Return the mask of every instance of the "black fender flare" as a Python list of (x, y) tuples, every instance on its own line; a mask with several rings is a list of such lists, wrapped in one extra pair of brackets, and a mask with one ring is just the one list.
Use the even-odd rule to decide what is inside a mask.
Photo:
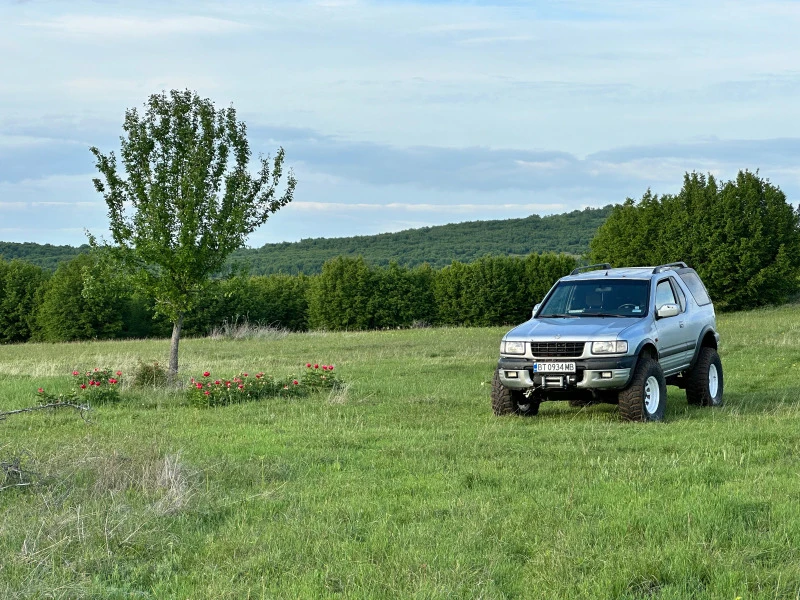
[(647, 345), (652, 346), (655, 350), (656, 354), (656, 358), (658, 358), (658, 350), (656, 344), (653, 340), (649, 338), (645, 338), (639, 342), (636, 348), (634, 356), (634, 360), (630, 371), (628, 379), (625, 384), (626, 388), (630, 383), (639, 361), (643, 348)]
[(710, 332), (714, 340), (713, 348), (718, 349), (719, 336), (712, 326), (706, 325), (701, 332), (698, 338), (693, 357), (690, 363), (690, 369), (693, 368), (699, 356), (701, 350), (704, 346), (703, 341)]

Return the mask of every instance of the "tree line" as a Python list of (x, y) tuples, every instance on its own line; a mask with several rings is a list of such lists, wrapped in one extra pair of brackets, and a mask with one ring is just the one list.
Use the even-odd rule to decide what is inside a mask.
[(789, 203), (780, 188), (751, 171), (740, 171), (734, 180), (719, 182), (711, 175), (687, 173), (679, 193), (659, 196), (649, 190), (637, 201), (630, 199), (616, 206), (591, 242), (591, 261), (609, 262), (615, 265), (656, 265), (682, 260), (697, 270), (704, 282), (718, 310), (739, 310), (786, 302), (800, 290), (800, 212)]
[[(187, 314), (183, 327), (184, 335), (205, 336), (215, 327), (238, 320), (297, 331), (313, 329), (330, 330), (382, 329), (434, 325), (490, 326), (517, 323), (529, 317), (532, 308), (558, 278), (570, 272), (577, 265), (574, 257), (549, 253), (517, 257), (487, 256), (467, 264), (456, 261), (439, 270), (427, 264), (411, 268), (392, 263), (385, 267), (368, 263), (363, 257), (338, 257), (326, 262), (318, 275), (237, 275), (212, 281), (197, 300), (195, 309)], [(167, 317), (156, 314), (154, 299), (132, 293), (127, 277), (102, 259), (102, 252), (80, 254), (68, 262), (62, 263), (52, 275), (42, 268), (20, 260), (0, 261), (0, 343), (158, 337), (168, 337), (173, 325)]]
[[(525, 256), (532, 253), (563, 253), (579, 256), (587, 254), (591, 240), (612, 211), (611, 205), (601, 208), (590, 208), (549, 216), (532, 215), (525, 218), (467, 222), (366, 236), (309, 239), (265, 245), (259, 248), (239, 248), (233, 252), (223, 272), (245, 271), (253, 275), (264, 275), (278, 273), (311, 275), (320, 273), (325, 262), (339, 256), (367, 256), (371, 264), (386, 267), (393, 262), (405, 267), (416, 267), (427, 263), (434, 268), (444, 268), (454, 260), (467, 263), (488, 255), (506, 255)], [(89, 251), (88, 244), (78, 248), (45, 244), (0, 242), (0, 256), (8, 260), (16, 258), (28, 261), (53, 272), (59, 264)]]

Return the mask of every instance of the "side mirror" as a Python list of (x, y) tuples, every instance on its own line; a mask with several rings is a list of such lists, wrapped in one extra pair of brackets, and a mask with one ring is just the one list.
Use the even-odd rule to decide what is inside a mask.
[(658, 308), (656, 313), (658, 318), (665, 318), (677, 316), (680, 312), (680, 307), (675, 304), (665, 304)]
[(536, 313), (541, 306), (541, 303), (537, 303), (533, 308), (532, 312), (532, 316), (533, 318), (536, 314)]

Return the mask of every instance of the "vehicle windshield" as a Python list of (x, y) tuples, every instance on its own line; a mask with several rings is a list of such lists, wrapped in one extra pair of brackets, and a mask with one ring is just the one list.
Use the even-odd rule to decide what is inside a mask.
[(628, 317), (639, 318), (647, 315), (648, 299), (648, 280), (608, 279), (578, 280), (560, 282), (546, 300), (537, 314), (537, 318), (578, 317)]

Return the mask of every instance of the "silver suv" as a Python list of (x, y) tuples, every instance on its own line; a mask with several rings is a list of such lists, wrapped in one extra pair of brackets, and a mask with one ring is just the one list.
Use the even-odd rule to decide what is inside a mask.
[(494, 414), (537, 414), (542, 400), (569, 400), (574, 407), (600, 402), (617, 403), (623, 418), (636, 421), (660, 421), (664, 417), (667, 383), (685, 389), (689, 403), (704, 406), (720, 406), (723, 394), (723, 370), (717, 350), (719, 341), (713, 304), (704, 285), (695, 271), (682, 262), (653, 267), (613, 268), (608, 264), (581, 267), (556, 282), (542, 302), (534, 307), (532, 318), (508, 332), (502, 339), (498, 366), (495, 372), (491, 396)]

